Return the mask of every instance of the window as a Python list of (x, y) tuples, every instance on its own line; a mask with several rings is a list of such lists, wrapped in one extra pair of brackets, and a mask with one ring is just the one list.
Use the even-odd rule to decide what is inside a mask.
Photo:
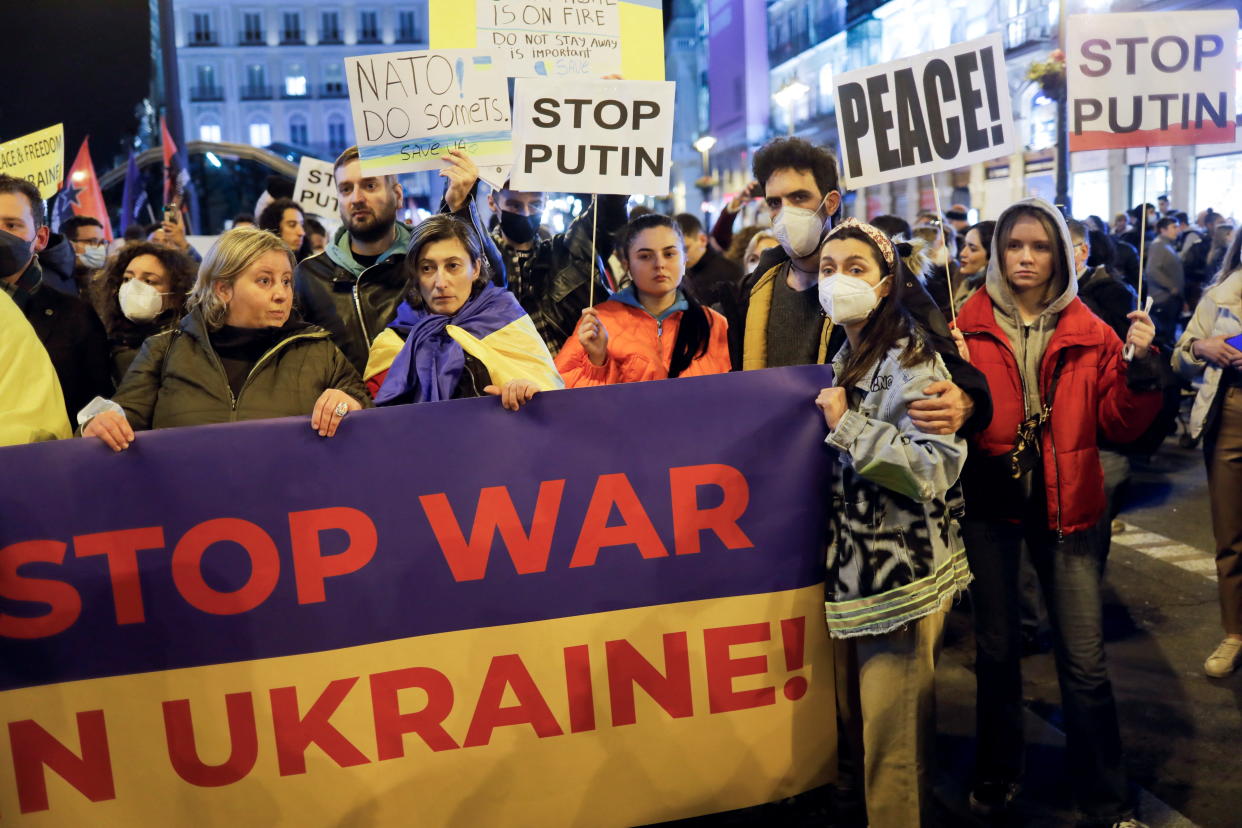
[(190, 45), (216, 45), (215, 35), (212, 29), (210, 13), (192, 13), (191, 22)]
[(1158, 196), (1167, 193), (1170, 188), (1169, 166), (1166, 162), (1152, 163), (1147, 166), (1147, 173), (1146, 190), (1144, 190), (1143, 165), (1133, 165), (1130, 169), (1130, 193), (1129, 206), (1137, 206), (1146, 201), (1154, 206)]
[(223, 94), (216, 83), (215, 67), (211, 65), (201, 64), (195, 67), (195, 82), (190, 91), (190, 97), (192, 101), (218, 101), (223, 100)]
[(305, 117), (301, 115), (295, 115), (290, 118), (289, 130), (290, 142), (295, 145), (306, 146), (309, 144), (308, 127)]
[(324, 80), (322, 92), (323, 97), (332, 98), (337, 97), (342, 98), (347, 97), (347, 91), (343, 76), (343, 70), (341, 64), (335, 63), (329, 63), (324, 68)]
[(1236, 214), (1233, 206), (1238, 192), (1242, 190), (1242, 153), (1202, 157), (1196, 159), (1195, 193), (1193, 202), (1195, 211), (1192, 217), (1210, 207), (1226, 215)]
[(263, 45), (265, 40), (263, 29), (262, 15), (258, 12), (245, 12), (242, 16), (242, 22), (241, 45)]
[(222, 142), (221, 126), (218, 124), (202, 124), (199, 128), (199, 140), (207, 142)]
[(246, 67), (246, 84), (243, 88), (242, 95), (243, 99), (248, 99), (252, 100), (270, 98), (271, 92), (266, 83), (266, 67), (262, 64), (251, 64)]
[(265, 147), (271, 144), (271, 128), (269, 123), (260, 122), (251, 124), (249, 128), (249, 141), (251, 145), (258, 147)]
[(299, 12), (284, 12), (282, 16), (282, 23), (281, 42), (285, 44), (299, 44), (304, 42), (304, 37), (302, 29), (301, 16)]
[(322, 11), (319, 43), (342, 43), (339, 12), (335, 11)]
[(403, 10), (398, 12), (397, 42), (406, 43), (416, 42), (419, 39), (416, 24), (415, 12), (411, 10)]
[(308, 93), (308, 88), (307, 79), (300, 63), (290, 64), (286, 72), (284, 92), (285, 97), (305, 97)]
[(380, 43), (378, 23), (378, 13), (375, 11), (361, 11), (359, 19), (359, 30), (358, 41), (361, 43)]
[(330, 153), (334, 155), (338, 155), (345, 150), (348, 145), (346, 137), (346, 127), (344, 119), (339, 115), (335, 115), (330, 116), (327, 124), (328, 130), (328, 141)]
[(818, 84), (819, 113), (829, 113), (835, 111), (833, 95), (833, 83), (834, 75), (831, 63), (825, 63), (819, 71)]
[(1073, 213), (1078, 216), (1097, 215), (1103, 217), (1110, 217), (1110, 177), (1108, 169), (1073, 172), (1071, 194)]

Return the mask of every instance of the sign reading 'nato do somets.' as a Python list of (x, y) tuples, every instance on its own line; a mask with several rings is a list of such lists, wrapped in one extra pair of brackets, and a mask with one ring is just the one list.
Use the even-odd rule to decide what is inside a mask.
[(442, 157), (451, 149), (465, 150), (480, 166), (509, 163), (512, 159), (511, 126), (507, 81), (490, 54), (480, 50), (455, 49), (393, 53), (346, 58), (347, 83), (362, 169), (372, 175), (443, 169)]
[(1236, 134), (1235, 103), (1238, 20), (1236, 9), (1164, 13), (1075, 15), (1069, 18), (1066, 72), (1068, 84), (1071, 150), (1180, 145), (1233, 142)]
[(999, 32), (947, 48), (839, 75), (835, 83), (836, 115), (842, 147), (844, 176), (849, 187), (862, 187), (954, 169), (1011, 153), (1016, 136), (1005, 71), (1003, 46)]
[(559, 80), (538, 78), (520, 78), (515, 83), (513, 187), (522, 190), (665, 196), (669, 191), (675, 82), (658, 81)]

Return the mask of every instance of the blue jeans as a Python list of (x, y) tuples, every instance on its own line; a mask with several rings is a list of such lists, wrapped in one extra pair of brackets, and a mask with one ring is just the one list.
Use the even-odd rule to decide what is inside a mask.
[(1116, 705), (1106, 667), (1103, 647), (1099, 527), (1067, 535), (1061, 540), (1045, 529), (1000, 522), (966, 520), (962, 526), (967, 555), (975, 579), (971, 587), (977, 650), (977, 727), (976, 782), (1014, 782), (1022, 776), (1024, 750), (1019, 609), (1019, 548), (1025, 540), (1047, 604), (1066, 727), (1068, 768), (1078, 808), (1089, 823), (1110, 824), (1133, 814), (1123, 762)]

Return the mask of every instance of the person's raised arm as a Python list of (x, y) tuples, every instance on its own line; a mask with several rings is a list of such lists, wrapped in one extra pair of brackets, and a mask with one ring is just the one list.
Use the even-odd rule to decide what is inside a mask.
[(465, 222), (473, 228), (481, 243), (493, 276), (493, 283), (507, 286), (507, 275), (503, 259), (498, 248), (483, 223), (477, 207), (478, 168), (472, 158), (462, 150), (452, 149), (442, 159), (448, 165), (438, 174), (449, 181), (439, 212), (452, 214)]

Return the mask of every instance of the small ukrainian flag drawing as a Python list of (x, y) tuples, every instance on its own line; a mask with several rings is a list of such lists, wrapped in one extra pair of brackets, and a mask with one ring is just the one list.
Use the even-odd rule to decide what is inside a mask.
[(493, 61), (491, 56), (476, 56), (471, 60), (474, 66), (481, 69), (491, 69), (493, 66)]

